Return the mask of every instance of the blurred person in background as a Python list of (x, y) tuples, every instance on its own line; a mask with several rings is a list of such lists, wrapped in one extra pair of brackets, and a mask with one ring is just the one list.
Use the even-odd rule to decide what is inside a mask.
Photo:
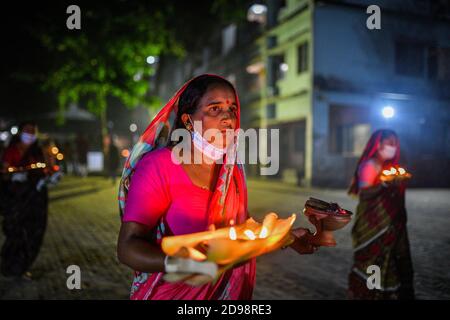
[[(380, 181), (382, 171), (397, 166), (400, 158), (400, 144), (397, 134), (391, 130), (378, 130), (372, 134), (358, 163), (349, 191), (349, 195), (358, 195), (359, 199), (352, 234), (354, 253), (354, 262), (349, 277), (349, 298), (356, 299), (414, 299), (413, 270), (407, 231), (407, 215), (405, 207), (405, 185), (404, 180), (396, 178), (389, 182)], [(368, 275), (367, 271), (369, 266), (378, 266), (380, 270), (380, 289), (369, 289), (367, 283)]]
[(6, 238), (1, 251), (0, 271), (5, 276), (19, 277), (30, 279), (32, 274), (28, 271), (38, 255), (43, 239), (47, 223), (48, 199), (48, 191), (43, 179), (52, 174), (52, 166), (46, 162), (50, 160), (37, 139), (38, 128), (34, 122), (24, 122), (19, 127), (18, 134), (13, 137), (2, 158), (2, 182), (5, 202), (3, 208), (4, 212), (3, 229)]
[(76, 153), (75, 155), (74, 168), (75, 174), (80, 176), (82, 177), (86, 177), (87, 175), (87, 154), (89, 150), (89, 143), (84, 134), (78, 134), (75, 140)]
[(114, 141), (113, 135), (109, 135), (107, 139), (107, 144), (105, 145), (106, 149), (105, 152), (106, 176), (107, 178), (111, 178), (113, 184), (115, 185), (117, 177), (119, 167), (120, 163), (120, 159), (119, 150), (116, 145)]

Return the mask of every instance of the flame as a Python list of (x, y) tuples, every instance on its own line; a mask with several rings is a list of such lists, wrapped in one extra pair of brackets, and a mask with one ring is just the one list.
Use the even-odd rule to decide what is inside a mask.
[(231, 240), (236, 240), (237, 238), (237, 236), (236, 231), (234, 227), (231, 227), (229, 231), (229, 236)]
[(8, 172), (14, 172), (14, 168), (13, 167), (9, 167), (8, 170)]
[(47, 164), (38, 162), (37, 164), (36, 162), (36, 167), (39, 168), (44, 168), (47, 166), (45, 165)]
[(391, 174), (391, 171), (389, 170), (383, 170), (383, 172), (382, 173), (387, 176)]
[(129, 150), (127, 149), (123, 149), (121, 153), (122, 156), (126, 158), (128, 158), (130, 154)]
[(193, 259), (193, 260), (202, 261), (207, 259), (206, 255), (199, 251), (193, 248), (188, 248), (189, 252), (189, 257)]
[(397, 171), (393, 166), (391, 169), (391, 174), (396, 174), (397, 172)]
[(255, 240), (256, 238), (255, 234), (250, 230), (248, 230), (248, 229), (244, 231), (244, 234), (251, 240)]
[(398, 167), (398, 171), (400, 175), (404, 175), (406, 172), (406, 170), (405, 169), (400, 167), (399, 169)]
[(294, 212), (291, 216), (292, 220), (290, 222), (291, 227), (294, 223), (296, 219), (296, 215)]
[(263, 226), (261, 229), (259, 236), (259, 238), (266, 238), (268, 235), (268, 230), (266, 226)]

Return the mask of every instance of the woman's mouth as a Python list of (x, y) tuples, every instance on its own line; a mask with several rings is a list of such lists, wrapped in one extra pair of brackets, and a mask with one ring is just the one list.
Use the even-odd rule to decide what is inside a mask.
[(222, 134), (223, 133), (225, 133), (229, 130), (233, 131), (233, 129), (230, 125), (230, 127), (225, 127), (227, 128), (221, 129)]

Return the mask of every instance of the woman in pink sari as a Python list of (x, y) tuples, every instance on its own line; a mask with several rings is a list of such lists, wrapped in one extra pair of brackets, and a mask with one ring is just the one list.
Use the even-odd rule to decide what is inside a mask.
[[(211, 262), (199, 262), (188, 259), (167, 257), (161, 249), (160, 244), (162, 236), (188, 234), (237, 223), (242, 223), (248, 218), (246, 181), (242, 164), (236, 163), (236, 149), (231, 147), (233, 141), (226, 132), (240, 129), (240, 106), (237, 94), (232, 84), (220, 76), (205, 74), (193, 78), (182, 87), (156, 116), (135, 146), (125, 165), (120, 186), (119, 199), (122, 221), (118, 242), (118, 259), (135, 271), (130, 297), (135, 300), (146, 299), (158, 300), (191, 299), (228, 299), (232, 300), (251, 299), (255, 282), (255, 258), (226, 271), (214, 283), (208, 282), (195, 286), (189, 284), (194, 278), (203, 280), (205, 276), (196, 272), (198, 264), (211, 264)], [(188, 130), (192, 154), (181, 159), (172, 152), (176, 144), (170, 138), (173, 131), (180, 128)], [(309, 230), (300, 228), (291, 231), (297, 238), (291, 246), (300, 253), (313, 253), (316, 248), (309, 244)], [(169, 266), (190, 275), (183, 281), (174, 283), (165, 281), (163, 277)], [(219, 130), (225, 139), (208, 140), (204, 135), (208, 129)], [(193, 159), (195, 150), (202, 150), (202, 162), (187, 161)]]

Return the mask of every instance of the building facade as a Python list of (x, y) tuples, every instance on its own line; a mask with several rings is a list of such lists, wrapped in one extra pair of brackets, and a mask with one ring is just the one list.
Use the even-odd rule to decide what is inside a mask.
[[(450, 8), (446, 1), (377, 1), (380, 11), (381, 29), (368, 29), (366, 22), (370, 15), (366, 10), (373, 2), (364, 0), (330, 1), (298, 0), (266, 0), (265, 24), (250, 22), (226, 27), (208, 42), (199, 52), (191, 53), (186, 59), (169, 61), (160, 71), (158, 92), (166, 101), (184, 81), (197, 74), (211, 72), (223, 75), (235, 84), (240, 94), (242, 109), (242, 124), (244, 128), (258, 128), (279, 129), (279, 170), (276, 175), (263, 177), (269, 179), (279, 179), (304, 186), (343, 187), (348, 185), (359, 157), (371, 133), (380, 128), (393, 128), (400, 136), (403, 164), (415, 175), (410, 184), (417, 186), (438, 187), (450, 186), (450, 49)], [(248, 175), (259, 176), (258, 166), (247, 166)], [(269, 145), (266, 140), (259, 140), (259, 147), (270, 154)], [(382, 113), (388, 107), (390, 114)]]

